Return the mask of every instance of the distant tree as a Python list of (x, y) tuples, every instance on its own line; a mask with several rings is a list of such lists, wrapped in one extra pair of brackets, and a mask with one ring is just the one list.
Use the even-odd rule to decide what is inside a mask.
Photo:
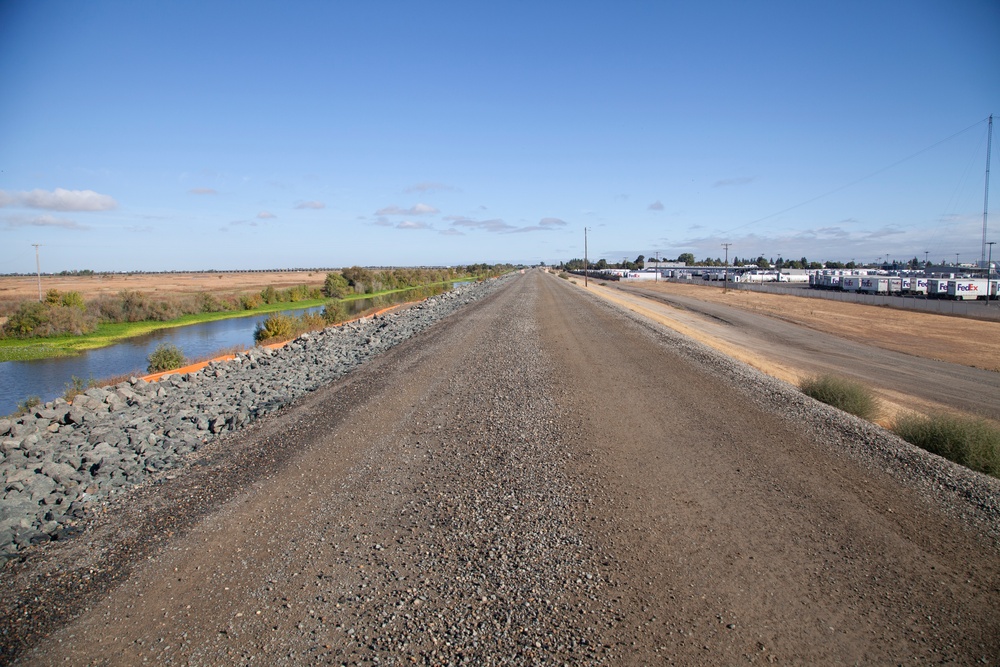
[(641, 254), (635, 259), (635, 264), (638, 269), (640, 269), (644, 268), (644, 264), (645, 256)]
[(600, 258), (594, 265), (595, 270), (604, 270), (608, 268), (608, 263), (604, 258)]
[(766, 269), (770, 268), (770, 262), (760, 254), (756, 261), (756, 265), (761, 269)]
[(695, 256), (691, 253), (683, 253), (678, 256), (676, 262), (683, 262), (686, 266), (690, 266), (695, 264)]

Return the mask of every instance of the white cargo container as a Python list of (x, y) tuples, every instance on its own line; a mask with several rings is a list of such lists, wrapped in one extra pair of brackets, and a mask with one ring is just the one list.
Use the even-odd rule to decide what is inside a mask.
[(841, 279), (840, 288), (842, 291), (857, 292), (860, 286), (861, 277), (856, 276), (845, 276)]
[(957, 280), (949, 281), (947, 294), (950, 298), (962, 300), (974, 300), (980, 298), (987, 298), (987, 281), (984, 279), (961, 279)]
[(950, 279), (932, 278), (927, 281), (927, 296), (930, 298), (943, 298), (948, 296), (949, 283)]
[(911, 294), (927, 294), (928, 286), (928, 280), (925, 278), (912, 277), (907, 280), (908, 285), (904, 284), (904, 290), (908, 291)]
[(863, 277), (860, 282), (859, 291), (863, 293), (876, 294), (888, 294), (890, 289), (890, 283), (888, 278), (880, 277)]

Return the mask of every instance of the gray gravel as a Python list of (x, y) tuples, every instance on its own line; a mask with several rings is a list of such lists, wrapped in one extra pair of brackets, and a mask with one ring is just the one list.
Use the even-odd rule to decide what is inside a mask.
[(929, 502), (975, 530), (1000, 549), (1000, 480), (974, 471), (912, 445), (884, 428), (810, 398), (793, 386), (712, 349), (708, 346), (651, 321), (628, 309), (602, 299), (595, 299), (605, 307), (634, 322), (660, 341), (708, 372), (722, 378), (743, 393), (747, 399), (775, 415), (801, 426), (806, 426), (820, 444), (841, 450), (844, 454), (870, 468), (885, 473), (920, 492)]
[(191, 454), (219, 435), (244, 427), (253, 421), (342, 376), (370, 358), (419, 333), (456, 310), (499, 289), (507, 279), (465, 285), (411, 307), (302, 336), (274, 352), (262, 347), (240, 354), (234, 361), (214, 362), (200, 372), (166, 376), (153, 384), (137, 378), (105, 388), (91, 388), (70, 403), (58, 398), (21, 417), (0, 419), (0, 564), (31, 545), (69, 538), (80, 530), (80, 523), (102, 499), (187, 464)]

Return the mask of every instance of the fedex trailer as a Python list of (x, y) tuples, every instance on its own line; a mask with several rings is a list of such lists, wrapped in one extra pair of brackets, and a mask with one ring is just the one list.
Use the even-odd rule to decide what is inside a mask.
[(884, 295), (885, 294), (897, 294), (901, 292), (902, 286), (902, 282), (900, 278), (875, 277), (863, 277), (860, 282), (859, 291), (864, 293)]
[(928, 280), (925, 278), (912, 277), (908, 279), (908, 285), (904, 285), (904, 290), (908, 291), (911, 294), (921, 294), (926, 295), (928, 288)]
[(944, 298), (948, 296), (949, 292), (949, 279), (932, 278), (928, 280), (927, 291), (927, 296), (930, 298)]
[(950, 298), (960, 300), (974, 300), (980, 298), (987, 299), (987, 281), (984, 279), (961, 279), (957, 280), (949, 281), (947, 294)]
[(843, 276), (840, 283), (840, 288), (842, 291), (853, 292), (859, 291), (861, 278), (857, 276)]

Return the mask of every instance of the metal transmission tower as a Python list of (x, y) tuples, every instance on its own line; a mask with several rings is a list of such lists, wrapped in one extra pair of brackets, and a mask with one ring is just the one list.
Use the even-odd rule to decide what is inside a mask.
[(987, 234), (988, 202), (991, 154), (991, 147), (993, 120), (992, 114), (989, 116), (988, 129), (987, 156), (985, 177), (984, 204), (981, 257), (981, 262), (986, 262)]

